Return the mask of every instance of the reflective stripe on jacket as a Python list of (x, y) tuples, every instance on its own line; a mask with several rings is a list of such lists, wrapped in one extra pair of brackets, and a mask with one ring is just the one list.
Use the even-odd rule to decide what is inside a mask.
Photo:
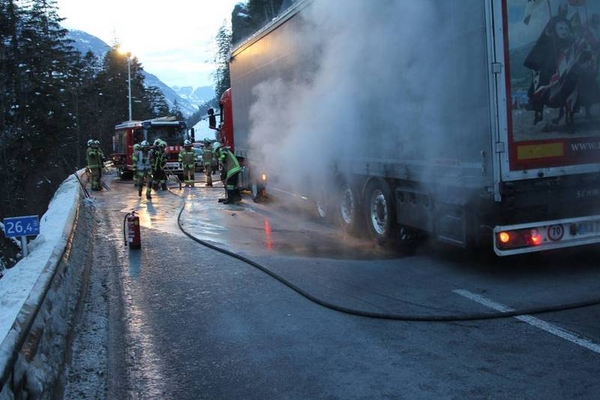
[(226, 172), (226, 178), (229, 179), (232, 175), (241, 171), (241, 167), (237, 158), (230, 150), (226, 149), (219, 149), (219, 159), (223, 165)]

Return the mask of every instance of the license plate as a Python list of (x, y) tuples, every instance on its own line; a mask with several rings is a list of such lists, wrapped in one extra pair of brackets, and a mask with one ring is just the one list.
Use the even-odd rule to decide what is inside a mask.
[(600, 221), (589, 221), (585, 222), (577, 223), (577, 235), (594, 234), (600, 232)]

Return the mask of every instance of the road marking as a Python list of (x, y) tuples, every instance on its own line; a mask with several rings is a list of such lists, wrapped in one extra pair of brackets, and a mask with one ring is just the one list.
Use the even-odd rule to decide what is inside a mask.
[[(595, 352), (600, 354), (600, 345), (578, 335), (539, 319), (528, 315), (523, 315), (521, 316), (515, 316), (515, 318), (537, 328), (541, 329), (549, 333), (564, 339)], [(488, 299), (484, 297), (465, 290), (452, 290), (455, 293), (488, 307), (501, 312), (511, 312), (516, 310)]]

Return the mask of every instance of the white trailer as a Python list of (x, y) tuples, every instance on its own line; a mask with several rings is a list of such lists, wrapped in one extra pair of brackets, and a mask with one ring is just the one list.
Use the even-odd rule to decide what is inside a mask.
[(233, 129), (236, 155), (249, 159), (299, 191), (316, 198), (322, 212), (334, 213), (347, 231), (368, 231), (377, 242), (411, 241), (423, 235), (463, 247), (489, 243), (500, 256), (596, 243), (600, 242), (600, 32), (597, 27), (600, 2), (577, 2), (577, 7), (558, 0), (538, 1), (517, 0), (323, 1), (300, 1), (271, 23), (232, 51), (230, 64)]

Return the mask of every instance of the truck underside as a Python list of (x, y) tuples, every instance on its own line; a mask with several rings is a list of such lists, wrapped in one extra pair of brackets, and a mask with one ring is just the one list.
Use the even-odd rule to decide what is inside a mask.
[[(359, 234), (365, 232), (380, 244), (389, 244), (412, 247), (425, 238), (431, 238), (464, 248), (487, 247), (493, 243), (497, 253), (501, 255), (515, 254), (595, 242), (600, 228), (600, 188), (600, 179), (600, 174), (577, 175), (506, 183), (502, 185), (502, 202), (495, 202), (491, 192), (484, 192), (451, 185), (436, 185), (434, 189), (423, 188), (423, 182), (366, 175), (350, 175), (338, 173), (331, 181), (336, 189), (328, 195), (324, 191), (313, 193), (318, 213), (336, 223), (348, 233)], [(500, 232), (510, 232), (514, 237), (512, 242), (504, 244), (495, 239)]]

